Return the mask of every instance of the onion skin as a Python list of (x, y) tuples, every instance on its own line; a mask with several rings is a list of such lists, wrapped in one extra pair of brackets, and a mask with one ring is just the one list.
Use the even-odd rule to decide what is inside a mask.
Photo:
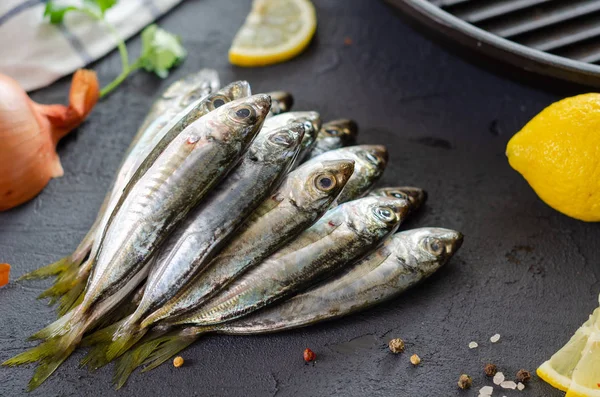
[(63, 170), (55, 148), (59, 140), (76, 127), (87, 117), (99, 98), (99, 85), (94, 71), (79, 69), (73, 76), (69, 97), (69, 106), (59, 105), (44, 105), (33, 102), (16, 81), (6, 75), (0, 74), (0, 212), (9, 209), (31, 200), (45, 187), (51, 178), (63, 176)]

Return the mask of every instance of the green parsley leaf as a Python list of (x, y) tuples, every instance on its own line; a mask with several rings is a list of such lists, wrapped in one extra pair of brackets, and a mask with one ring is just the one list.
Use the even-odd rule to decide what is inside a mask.
[(162, 78), (166, 77), (170, 69), (176, 66), (183, 61), (187, 54), (182, 45), (179, 37), (160, 28), (154, 24), (144, 29), (141, 35), (142, 39), (142, 52), (140, 58), (138, 59), (139, 65), (149, 72), (153, 72)]
[(95, 14), (101, 17), (104, 17), (106, 10), (114, 6), (117, 2), (117, 0), (84, 0), (84, 6)]
[(78, 10), (78, 8), (74, 6), (70, 5), (66, 5), (62, 6), (57, 4), (53, 1), (48, 1), (45, 8), (44, 13), (44, 17), (48, 16), (52, 24), (58, 24), (62, 22), (66, 13), (74, 10)]

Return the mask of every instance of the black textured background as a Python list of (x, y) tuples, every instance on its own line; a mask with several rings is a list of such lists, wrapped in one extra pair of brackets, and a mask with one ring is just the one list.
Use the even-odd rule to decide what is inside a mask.
[[(453, 227), (466, 235), (462, 249), (449, 265), (427, 282), (394, 301), (344, 319), (293, 332), (257, 337), (209, 336), (183, 353), (187, 365), (178, 370), (167, 364), (150, 373), (134, 375), (124, 389), (115, 393), (110, 384), (112, 366), (92, 374), (78, 367), (79, 351), (31, 396), (161, 395), (246, 396), (476, 396), (480, 387), (493, 384), (482, 375), (483, 363), (494, 362), (509, 377), (522, 367), (532, 371), (562, 345), (597, 305), (599, 286), (599, 226), (567, 218), (546, 206), (507, 162), (504, 153), (506, 142), (527, 120), (560, 96), (521, 84), (473, 65), (440, 44), (432, 42), (412, 29), (381, 2), (369, 0), (315, 0), (319, 21), (318, 36), (302, 56), (279, 66), (244, 70), (227, 64), (226, 52), (250, 5), (250, 1), (188, 0), (159, 21), (162, 26), (181, 35), (190, 56), (165, 82), (140, 71), (108, 98), (99, 104), (86, 123), (58, 146), (66, 176), (52, 181), (38, 198), (19, 208), (0, 215), (0, 261), (13, 264), (12, 279), (72, 252), (91, 224), (124, 151), (156, 95), (175, 79), (203, 67), (217, 68), (223, 83), (236, 79), (249, 79), (255, 92), (282, 89), (294, 92), (297, 110), (316, 109), (326, 118), (350, 117), (360, 122), (360, 143), (383, 143), (390, 148), (391, 160), (383, 184), (412, 184), (428, 189), (430, 200), (423, 212), (407, 226)], [(50, 282), (13, 283), (0, 290), (0, 362), (32, 345), (24, 338), (54, 319), (54, 311), (35, 298)], [(22, 395), (33, 368), (0, 369), (0, 396)], [(71, 79), (65, 79), (32, 95), (35, 100), (46, 103), (64, 102)], [(494, 396), (562, 396), (536, 377), (524, 392), (495, 390)], [(92, 65), (105, 85), (118, 73), (120, 62), (117, 52)], [(386, 342), (393, 337), (402, 337), (407, 343), (407, 353), (395, 357), (387, 351)], [(455, 384), (461, 372), (473, 375), (475, 386), (470, 392), (460, 392)], [(316, 365), (303, 365), (302, 352), (307, 346), (317, 353)], [(421, 356), (422, 364), (414, 369), (407, 360), (413, 352)], [(138, 53), (141, 41), (137, 38), (130, 41), (131, 53)], [(492, 346), (488, 338), (498, 332), (502, 340)], [(469, 351), (467, 344), (474, 339), (481, 346)], [(353, 44), (343, 44), (347, 36)]]

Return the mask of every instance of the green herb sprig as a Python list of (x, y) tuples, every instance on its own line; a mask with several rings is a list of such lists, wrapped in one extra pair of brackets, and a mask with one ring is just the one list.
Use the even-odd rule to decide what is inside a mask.
[(50, 23), (55, 24), (62, 23), (66, 14), (73, 11), (85, 14), (92, 19), (102, 23), (111, 33), (116, 41), (121, 58), (122, 66), (122, 71), (115, 79), (101, 90), (100, 94), (101, 98), (113, 91), (119, 85), (133, 72), (141, 68), (154, 73), (164, 79), (168, 74), (170, 69), (181, 63), (187, 54), (182, 45), (179, 37), (160, 28), (154, 24), (148, 26), (141, 32), (142, 44), (142, 50), (140, 55), (134, 62), (130, 63), (126, 45), (116, 29), (105, 18), (105, 12), (116, 4), (118, 0), (83, 0), (82, 6), (68, 5), (61, 5), (57, 0), (51, 0), (46, 3), (44, 16), (49, 18)]

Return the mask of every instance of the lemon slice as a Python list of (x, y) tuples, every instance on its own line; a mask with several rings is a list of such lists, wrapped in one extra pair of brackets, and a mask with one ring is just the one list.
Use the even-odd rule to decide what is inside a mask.
[(600, 332), (596, 332), (588, 338), (588, 342), (584, 349), (584, 354), (573, 372), (572, 381), (567, 393), (566, 397), (600, 397)]
[(315, 10), (313, 4), (308, 0), (254, 0), (252, 9), (245, 22), (236, 35), (229, 51), (229, 59), (232, 64), (245, 67), (264, 66), (289, 60), (297, 55), (307, 47), (316, 30), (317, 23)]
[(566, 397), (577, 397), (581, 396), (600, 397), (600, 341), (600, 308), (598, 308), (563, 347), (537, 369), (538, 376), (556, 388), (568, 392)]

